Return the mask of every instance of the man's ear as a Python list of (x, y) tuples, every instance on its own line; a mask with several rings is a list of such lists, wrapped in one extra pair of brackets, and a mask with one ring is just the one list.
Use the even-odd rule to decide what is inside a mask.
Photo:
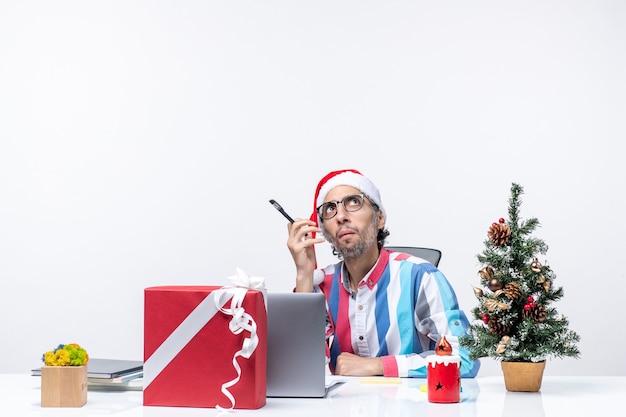
[(384, 229), (386, 220), (381, 211), (380, 210), (377, 212), (378, 218), (377, 225), (377, 229), (380, 230)]

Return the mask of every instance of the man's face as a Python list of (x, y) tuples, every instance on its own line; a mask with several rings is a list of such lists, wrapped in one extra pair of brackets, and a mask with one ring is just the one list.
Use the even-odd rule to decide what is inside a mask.
[[(335, 216), (329, 219), (323, 220), (324, 237), (345, 260), (361, 256), (373, 246), (377, 245), (377, 238), (378, 230), (384, 227), (384, 219), (380, 211), (375, 211), (370, 201), (365, 197), (361, 208), (356, 211), (347, 211), (342, 203), (338, 203)], [(328, 193), (325, 199), (325, 203), (330, 201), (341, 202), (345, 197), (362, 193), (358, 189), (348, 186), (337, 186)]]

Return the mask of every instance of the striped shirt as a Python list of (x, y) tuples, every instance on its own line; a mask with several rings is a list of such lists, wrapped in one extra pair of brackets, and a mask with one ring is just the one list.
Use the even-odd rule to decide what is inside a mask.
[(352, 291), (342, 262), (314, 271), (314, 291), (325, 293), (328, 313), (326, 336), (329, 345), (328, 354), (331, 370), (335, 367), (337, 356), (342, 352), (349, 352), (364, 357), (382, 357), (385, 376), (416, 377), (426, 377), (426, 356), (433, 354), (436, 343), (444, 335), (453, 348), (453, 354), (461, 356), (461, 377), (475, 377), (479, 368), (479, 361), (469, 361), (469, 353), (458, 345), (458, 337), (466, 334), (469, 324), (464, 312), (460, 311), (454, 290), (443, 274), (433, 265), (422, 259), (401, 252), (391, 252), (383, 248), (376, 264), (360, 282), (356, 292)]

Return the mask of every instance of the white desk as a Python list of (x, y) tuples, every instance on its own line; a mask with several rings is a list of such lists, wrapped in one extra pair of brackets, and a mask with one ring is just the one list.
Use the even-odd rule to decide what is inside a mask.
[(427, 395), (419, 389), (426, 379), (403, 379), (394, 383), (366, 383), (360, 378), (352, 378), (322, 399), (281, 399), (269, 398), (263, 408), (256, 410), (234, 410), (228, 413), (208, 408), (142, 407), (142, 391), (88, 391), (88, 403), (80, 408), (40, 408), (40, 379), (26, 374), (0, 374), (0, 414), (4, 416), (42, 416), (49, 417), (98, 416), (108, 415), (115, 416), (178, 417), (201, 416), (306, 417), (386, 416), (477, 417), (560, 417), (568, 415), (584, 415), (602, 410), (622, 410), (626, 386), (626, 377), (544, 377), (541, 393), (512, 393), (505, 390), (502, 377), (488, 377), (462, 380), (461, 402), (456, 404), (436, 404), (427, 402)]

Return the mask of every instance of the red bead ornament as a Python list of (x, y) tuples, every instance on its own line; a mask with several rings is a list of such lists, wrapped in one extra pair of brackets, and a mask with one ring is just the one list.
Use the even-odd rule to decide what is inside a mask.
[(482, 317), (482, 321), (486, 324), (488, 324), (489, 320), (489, 315), (487, 313), (483, 313)]
[(503, 224), (504, 222), (505, 224), (505, 219), (503, 218), (499, 218), (499, 223)]

